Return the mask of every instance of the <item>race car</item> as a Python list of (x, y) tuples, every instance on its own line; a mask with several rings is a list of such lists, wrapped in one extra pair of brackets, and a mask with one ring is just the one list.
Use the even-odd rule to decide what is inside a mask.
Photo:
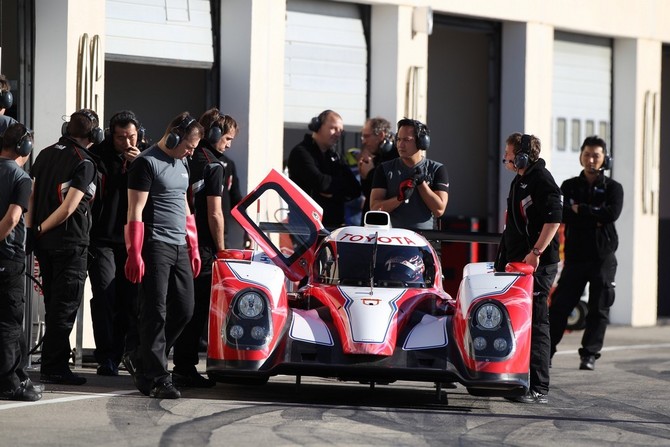
[(438, 388), (445, 383), (460, 383), (474, 396), (513, 396), (525, 393), (529, 385), (529, 360), (531, 332), (532, 266), (511, 262), (503, 273), (494, 272), (492, 263), (483, 262), (464, 265), (464, 276), (455, 299), (443, 290), (440, 258), (427, 239), (413, 231), (392, 227), (388, 213), (373, 211), (366, 213), (364, 226), (345, 226), (330, 232), (323, 227), (321, 207), (284, 175), (273, 169), (264, 180), (232, 210), (232, 214), (258, 246), (248, 250), (227, 250), (213, 265), (206, 374), (213, 380), (264, 384), (273, 375), (311, 376), (329, 377), (366, 383), (392, 383), (398, 380), (435, 382)]

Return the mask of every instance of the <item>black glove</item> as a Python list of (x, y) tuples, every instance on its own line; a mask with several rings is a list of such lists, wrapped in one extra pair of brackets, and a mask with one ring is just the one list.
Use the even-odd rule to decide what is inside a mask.
[(405, 179), (399, 186), (399, 190), (398, 194), (397, 199), (402, 202), (408, 203), (410, 198), (414, 191), (415, 186), (413, 179)]
[(428, 172), (428, 166), (426, 162), (420, 167), (416, 167), (413, 177), (414, 185), (418, 185), (424, 182), (430, 184), (432, 180), (431, 176)]

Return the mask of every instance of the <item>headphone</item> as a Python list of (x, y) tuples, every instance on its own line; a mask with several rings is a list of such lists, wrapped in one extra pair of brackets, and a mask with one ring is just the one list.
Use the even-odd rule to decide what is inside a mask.
[(317, 116), (312, 118), (309, 124), (308, 125), (308, 129), (313, 132), (318, 132), (320, 128), (328, 114), (333, 112), (332, 110), (328, 109), (322, 112)]
[(168, 149), (175, 149), (178, 145), (185, 134), (187, 130), (196, 120), (187, 113), (181, 120), (178, 125), (172, 128), (166, 138), (165, 144)]
[(379, 147), (381, 153), (386, 153), (392, 150), (393, 149), (395, 137), (392, 132), (387, 132), (385, 138), (380, 142)]
[(8, 90), (4, 90), (0, 91), (0, 109), (10, 109), (13, 103), (13, 97), (12, 93)]
[(206, 138), (209, 144), (213, 147), (219, 142), (223, 135), (223, 130), (222, 126), (218, 123), (219, 119), (223, 118), (227, 115), (217, 112), (217, 119), (213, 120), (208, 129), (206, 133)]
[(137, 144), (138, 146), (144, 141), (146, 130), (139, 122), (133, 111), (126, 110), (115, 113), (110, 119), (109, 128), (105, 133), (105, 139), (112, 137), (115, 128), (119, 123), (126, 122), (133, 124), (137, 130)]
[[(417, 149), (422, 150), (427, 150), (430, 145), (430, 133), (428, 127), (420, 121), (408, 118), (404, 118), (398, 122), (398, 129), (401, 127), (411, 125), (414, 127), (414, 131), (416, 139), (415, 141)], [(396, 139), (397, 139), (397, 134), (395, 135)]]
[(601, 165), (601, 170), (611, 170), (612, 168), (613, 160), (611, 156), (605, 150), (605, 155), (603, 163), (602, 167)]
[[(104, 139), (105, 135), (104, 130), (94, 123), (98, 122), (98, 119), (93, 113), (86, 109), (82, 109), (70, 115), (72, 116), (77, 115), (83, 115), (91, 122), (92, 128), (86, 136), (89, 140), (95, 144), (100, 144)], [(68, 128), (69, 120), (63, 123), (61, 130), (61, 134), (64, 136), (69, 136), (67, 129)]]
[[(14, 149), (17, 154), (22, 157), (28, 156), (31, 152), (33, 148), (33, 136), (31, 131), (25, 126), (21, 124), (17, 124), (15, 125), (23, 127), (23, 134), (17, 139), (15, 144)], [(4, 138), (7, 139), (7, 133), (5, 133)]]
[(531, 144), (531, 136), (527, 134), (523, 134), (521, 137), (521, 150), (515, 155), (514, 162), (514, 167), (517, 169), (525, 169), (530, 164)]
[(15, 147), (16, 152), (19, 156), (23, 157), (28, 156), (31, 152), (33, 148), (33, 140), (32, 133), (29, 129), (25, 128), (25, 132), (23, 134), (18, 140)]

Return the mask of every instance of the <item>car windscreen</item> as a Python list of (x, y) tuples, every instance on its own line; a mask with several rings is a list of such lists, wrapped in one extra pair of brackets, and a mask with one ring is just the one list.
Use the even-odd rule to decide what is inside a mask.
[(340, 242), (333, 246), (334, 242), (330, 241), (322, 246), (317, 255), (314, 268), (316, 282), (349, 286), (371, 286), (371, 280), (374, 287), (429, 287), (434, 277), (434, 270), (432, 254), (428, 247), (404, 246)]

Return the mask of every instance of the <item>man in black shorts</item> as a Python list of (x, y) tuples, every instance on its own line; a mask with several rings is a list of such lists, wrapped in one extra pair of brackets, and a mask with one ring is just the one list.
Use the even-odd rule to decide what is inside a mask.
[(128, 222), (125, 229), (125, 237), (128, 254), (125, 270), (126, 276), (131, 282), (140, 283), (140, 315), (139, 324), (140, 344), (138, 352), (124, 356), (124, 363), (133, 376), (137, 388), (144, 394), (156, 398), (178, 399), (181, 393), (173, 386), (167, 363), (167, 354), (181, 332), (192, 316), (194, 305), (193, 278), (198, 276), (200, 269), (200, 259), (194, 215), (190, 214), (187, 199), (189, 176), (185, 158), (192, 155), (203, 135), (203, 127), (185, 111), (172, 120), (160, 141), (140, 154), (131, 165), (128, 180)]

